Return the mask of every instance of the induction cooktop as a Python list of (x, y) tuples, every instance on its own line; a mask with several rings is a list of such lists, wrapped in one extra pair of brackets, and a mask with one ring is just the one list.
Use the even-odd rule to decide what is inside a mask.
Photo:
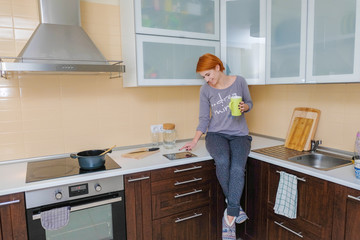
[(78, 160), (68, 157), (50, 160), (29, 162), (27, 164), (26, 183), (57, 178), (76, 175), (89, 173), (101, 171), (105, 171), (122, 168), (111, 158), (107, 154), (105, 157), (105, 166), (92, 170), (87, 170), (81, 169), (79, 165)]

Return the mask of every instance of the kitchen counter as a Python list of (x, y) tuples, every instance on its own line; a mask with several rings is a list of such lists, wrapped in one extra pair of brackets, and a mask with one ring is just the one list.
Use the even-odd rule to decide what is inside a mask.
[[(169, 160), (162, 155), (168, 153), (178, 152), (179, 148), (184, 145), (184, 142), (178, 142), (175, 149), (164, 149), (162, 145), (159, 152), (142, 159), (133, 159), (120, 157), (123, 154), (136, 149), (116, 150), (108, 155), (115, 160), (121, 167), (120, 169), (83, 174), (29, 183), (25, 183), (27, 166), (27, 161), (16, 160), (5, 162), (0, 164), (0, 175), (2, 179), (0, 186), (0, 196), (18, 192), (21, 192), (50, 187), (66, 184), (78, 183), (96, 179), (145, 171), (197, 162), (203, 161), (211, 159), (205, 147), (205, 140), (200, 140), (196, 147), (192, 152), (197, 155), (197, 157), (179, 160)], [(281, 160), (253, 152), (251, 152), (250, 157), (276, 165), (303, 173), (355, 189), (360, 190), (360, 180), (356, 179), (353, 167), (353, 165), (343, 167), (327, 171), (323, 171), (301, 165), (287, 161)], [(252, 150), (267, 147), (284, 144), (283, 141), (276, 140), (269, 138), (258, 136), (253, 136)], [(44, 161), (46, 158), (42, 158)]]

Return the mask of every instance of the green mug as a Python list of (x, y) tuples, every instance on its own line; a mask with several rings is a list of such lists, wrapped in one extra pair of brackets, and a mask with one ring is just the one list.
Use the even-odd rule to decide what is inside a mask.
[(239, 109), (239, 105), (241, 101), (242, 103), (242, 97), (240, 96), (234, 96), (232, 97), (231, 98), (231, 99), (229, 103), (229, 108), (231, 111), (232, 116), (241, 116), (241, 110)]

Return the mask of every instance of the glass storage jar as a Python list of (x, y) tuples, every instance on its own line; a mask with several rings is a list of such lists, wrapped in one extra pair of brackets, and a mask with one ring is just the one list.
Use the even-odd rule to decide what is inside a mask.
[(166, 149), (170, 149), (175, 147), (176, 139), (176, 137), (175, 124), (171, 123), (164, 123), (163, 126), (163, 144)]

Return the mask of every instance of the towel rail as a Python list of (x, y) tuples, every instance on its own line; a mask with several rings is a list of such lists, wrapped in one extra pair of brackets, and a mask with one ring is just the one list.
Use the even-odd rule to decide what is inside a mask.
[[(71, 207), (70, 212), (73, 212), (86, 209), (89, 208), (100, 206), (113, 203), (118, 202), (123, 200), (122, 197), (118, 197), (116, 198), (110, 199), (97, 202), (85, 204), (77, 206)], [(33, 220), (41, 219), (41, 213), (37, 213), (39, 214), (34, 214), (32, 217)]]
[[(305, 178), (301, 178), (297, 177), (297, 180), (304, 182), (306, 182), (306, 179)], [(280, 171), (276, 170), (278, 171), (275, 172), (280, 174)]]

